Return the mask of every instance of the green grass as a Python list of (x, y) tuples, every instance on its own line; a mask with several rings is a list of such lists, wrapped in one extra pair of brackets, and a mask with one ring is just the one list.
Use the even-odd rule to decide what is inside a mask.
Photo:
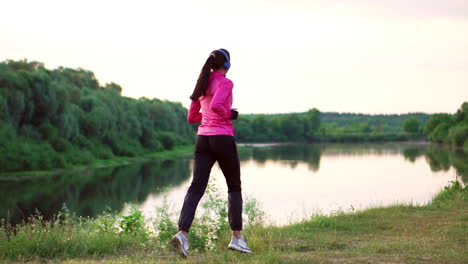
[[(52, 174), (59, 174), (65, 171), (69, 171), (74, 169), (97, 168), (118, 166), (125, 165), (137, 162), (141, 162), (153, 159), (173, 159), (179, 157), (190, 157), (193, 153), (194, 149), (194, 145), (186, 145), (184, 146), (178, 146), (171, 150), (166, 150), (157, 152), (153, 152), (141, 155), (134, 157), (121, 157), (115, 156), (111, 159), (98, 159), (94, 160), (91, 164), (83, 165), (76, 165), (62, 169), (41, 170), (31, 171), (26, 171), (8, 172), (0, 173), (0, 177), (31, 177)], [(251, 147), (244, 147), (242, 146), (237, 148), (241, 155), (246, 152), (251, 150)]]
[(105, 159), (98, 159), (94, 160), (91, 164), (83, 165), (76, 165), (62, 169), (43, 170), (31, 171), (20, 171), (16, 172), (0, 173), (0, 177), (19, 177), (27, 175), (28, 176), (34, 176), (57, 173), (60, 173), (66, 170), (74, 169), (93, 168), (108, 167), (124, 165), (136, 162), (140, 162), (152, 159), (170, 159), (183, 156), (189, 156), (192, 154), (194, 146), (192, 145), (188, 145), (184, 146), (178, 146), (171, 150), (166, 150), (158, 152), (154, 152), (134, 157), (118, 157), (116, 156), (111, 159), (103, 160)]
[[(318, 215), (302, 222), (283, 227), (263, 226), (258, 211), (248, 215), (246, 228), (244, 233), (254, 253), (248, 255), (230, 251), (226, 249), (229, 239), (229, 231), (225, 221), (217, 216), (226, 214), (222, 209), (225, 203), (219, 203), (219, 197), (212, 195), (206, 206), (218, 212), (216, 216), (198, 219), (191, 233), (191, 247), (189, 260), (182, 260), (167, 247), (170, 236), (175, 230), (175, 223), (169, 219), (170, 212), (161, 207), (159, 218), (154, 225), (159, 228), (159, 233), (152, 233), (142, 226), (142, 220), (137, 211), (123, 218), (112, 214), (106, 214), (96, 219), (83, 219), (66, 216), (66, 212), (58, 216), (58, 220), (44, 223), (39, 217), (29, 223), (15, 228), (3, 226), (0, 232), (0, 262), (22, 262), (99, 263), (461, 263), (468, 263), (467, 245), (468, 233), (468, 188), (457, 183), (442, 191), (430, 204), (423, 206), (399, 205), (383, 208), (376, 208), (354, 213), (343, 213), (332, 216), (324, 216)], [(119, 231), (115, 224), (119, 221), (124, 230)]]

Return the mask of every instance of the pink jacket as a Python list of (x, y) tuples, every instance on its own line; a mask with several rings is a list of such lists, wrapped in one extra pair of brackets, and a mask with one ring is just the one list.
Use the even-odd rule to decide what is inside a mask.
[(191, 103), (187, 119), (189, 123), (196, 123), (201, 122), (201, 124), (198, 128), (198, 135), (229, 135), (234, 136), (234, 130), (232, 122), (229, 118), (231, 117), (231, 109), (233, 100), (232, 96), (233, 82), (225, 77), (225, 75), (219, 72), (213, 72), (210, 76), (206, 95), (199, 98)]

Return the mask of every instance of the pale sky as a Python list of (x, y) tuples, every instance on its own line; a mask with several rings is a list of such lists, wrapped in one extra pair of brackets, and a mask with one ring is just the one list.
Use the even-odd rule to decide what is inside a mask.
[(83, 0), (79, 1), (25, 0), (6, 1), (1, 2), (0, 29), (0, 60), (25, 58), (42, 62), (49, 68), (63, 67), (82, 68), (93, 71), (101, 84), (112, 81), (123, 86), (123, 95), (138, 98), (143, 96), (177, 101), (188, 107), (195, 82), (204, 62), (213, 49), (228, 48), (232, 57), (232, 67), (227, 77), (234, 81), (234, 105), (242, 113), (273, 113), (302, 112), (314, 107), (325, 111), (373, 113), (440, 112), (454, 113), (463, 101), (468, 101), (468, 0), (263, 0), (209, 0), (125, 1)]

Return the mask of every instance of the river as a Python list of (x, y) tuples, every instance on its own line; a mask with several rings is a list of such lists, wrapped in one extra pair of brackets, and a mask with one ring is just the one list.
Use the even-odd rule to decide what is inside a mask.
[[(468, 155), (461, 151), (455, 151), (426, 144), (402, 143), (380, 144), (287, 144), (247, 147), (241, 154), (241, 168), (244, 199), (249, 200), (255, 199), (260, 205), (270, 223), (280, 225), (296, 222), (316, 214), (330, 214), (398, 204), (422, 205), (427, 203), (439, 192), (452, 181), (467, 182), (468, 168)], [(127, 213), (131, 207), (141, 210), (147, 218), (155, 217), (157, 209), (165, 200), (175, 212), (180, 210), (185, 192), (190, 183), (193, 160), (189, 158), (180, 158), (172, 160), (153, 160), (124, 166), (94, 169), (69, 170), (59, 174), (45, 175), (38, 177), (20, 177), (16, 180), (0, 178), (0, 218), (12, 223), (18, 223), (37, 212), (49, 219), (65, 206), (70, 212), (83, 217), (94, 217), (106, 210)], [(210, 184), (218, 189), (223, 196), (227, 190), (225, 180), (219, 168), (216, 164), (212, 171)]]

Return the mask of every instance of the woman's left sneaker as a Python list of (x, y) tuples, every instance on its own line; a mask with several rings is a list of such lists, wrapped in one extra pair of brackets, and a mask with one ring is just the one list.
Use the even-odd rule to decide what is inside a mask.
[(187, 238), (182, 232), (183, 231), (179, 231), (176, 235), (174, 235), (171, 241), (172, 243), (172, 245), (175, 251), (179, 253), (182, 257), (186, 258), (188, 257), (189, 243), (188, 239)]

